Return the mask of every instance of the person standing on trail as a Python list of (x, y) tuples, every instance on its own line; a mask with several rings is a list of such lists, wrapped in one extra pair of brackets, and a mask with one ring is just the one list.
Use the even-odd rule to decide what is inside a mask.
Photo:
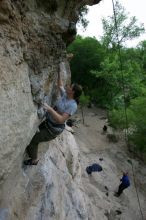
[(46, 102), (45, 104), (44, 102), (43, 107), (46, 113), (45, 116), (45, 120), (40, 124), (39, 128), (39, 132), (36, 133), (29, 144), (26, 149), (26, 153), (27, 153), (30, 159), (24, 161), (24, 165), (37, 165), (38, 161), (37, 157), (38, 151), (38, 145), (40, 142), (44, 142), (49, 141), (55, 138), (60, 134), (62, 133), (65, 127), (65, 123), (70, 117), (72, 115), (76, 112), (77, 108), (78, 100), (82, 92), (82, 88), (81, 86), (77, 84), (73, 84), (66, 87), (66, 90), (64, 89), (62, 79), (61, 81), (60, 72), (59, 70), (58, 77), (58, 87), (60, 92), (60, 96), (58, 100), (56, 102), (54, 107), (49, 106)]
[(118, 191), (119, 192), (116, 192), (115, 196), (119, 197), (122, 193), (123, 191), (124, 190), (130, 186), (130, 181), (128, 176), (128, 172), (124, 172), (122, 178), (120, 179), (121, 183), (119, 186)]

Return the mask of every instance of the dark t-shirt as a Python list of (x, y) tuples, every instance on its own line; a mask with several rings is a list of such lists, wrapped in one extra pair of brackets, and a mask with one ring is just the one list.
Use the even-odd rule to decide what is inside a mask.
[(130, 187), (130, 181), (128, 176), (127, 175), (123, 175), (123, 176), (121, 180), (123, 185), (128, 187), (129, 185)]

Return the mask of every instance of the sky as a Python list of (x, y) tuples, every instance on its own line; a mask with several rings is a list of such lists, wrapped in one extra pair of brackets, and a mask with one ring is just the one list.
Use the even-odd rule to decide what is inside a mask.
[[(77, 28), (78, 30), (78, 34), (85, 37), (88, 36), (92, 37), (94, 36), (98, 39), (100, 39), (100, 36), (102, 36), (102, 25), (101, 18), (104, 17), (110, 16), (114, 13), (113, 12), (112, 0), (102, 0), (99, 4), (92, 6), (89, 7), (89, 11), (87, 16), (86, 17), (89, 22), (88, 26), (85, 32), (83, 29), (79, 27)], [(125, 8), (126, 12), (129, 12), (129, 17), (134, 16), (138, 19), (138, 23), (144, 23), (145, 31), (146, 29), (146, 0), (138, 0), (140, 1), (132, 0), (119, 0), (119, 1), (124, 8)], [(138, 43), (139, 42), (143, 40), (146, 40), (146, 34), (143, 34), (138, 38), (134, 40), (130, 41), (127, 42), (127, 46), (130, 47), (135, 47)]]

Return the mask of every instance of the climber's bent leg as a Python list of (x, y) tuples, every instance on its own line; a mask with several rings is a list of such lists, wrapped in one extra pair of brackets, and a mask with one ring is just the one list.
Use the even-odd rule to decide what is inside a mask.
[(29, 145), (27, 146), (26, 151), (27, 152), (29, 157), (34, 161), (37, 161), (38, 148), (38, 144), (41, 142), (46, 142), (51, 140), (55, 138), (56, 137), (55, 135), (53, 136), (47, 129), (44, 125), (43, 122), (39, 127), (40, 131), (35, 134), (31, 141)]

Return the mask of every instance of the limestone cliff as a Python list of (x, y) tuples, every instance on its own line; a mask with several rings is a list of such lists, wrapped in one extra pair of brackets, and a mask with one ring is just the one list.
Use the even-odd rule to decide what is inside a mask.
[[(87, 4), (91, 5), (96, 4), (101, 0), (83, 0), (79, 1), (75, 0), (25, 0), (1, 0), (0, 3), (0, 124), (1, 122), (0, 132), (0, 219), (24, 219), (28, 220), (39, 219), (86, 219), (85, 203), (75, 178), (79, 171), (78, 156), (72, 158), (72, 154), (76, 154), (76, 149), (69, 150), (69, 144), (64, 142), (68, 136), (67, 134), (64, 139), (62, 134), (63, 141), (59, 142), (60, 138), (48, 144), (50, 146), (49, 151), (45, 150), (41, 157), (45, 158), (39, 167), (24, 171), (22, 167), (23, 154), (28, 144), (36, 131), (38, 126), (41, 121), (38, 117), (41, 102), (46, 101), (52, 105), (56, 96), (56, 80), (59, 64), (62, 63), (64, 77), (64, 81), (70, 80), (70, 71), (68, 62), (66, 56), (66, 46), (74, 39), (76, 32), (76, 24), (81, 7)], [(74, 166), (78, 166), (76, 173), (72, 170)], [(68, 150), (61, 153), (61, 146)]]

